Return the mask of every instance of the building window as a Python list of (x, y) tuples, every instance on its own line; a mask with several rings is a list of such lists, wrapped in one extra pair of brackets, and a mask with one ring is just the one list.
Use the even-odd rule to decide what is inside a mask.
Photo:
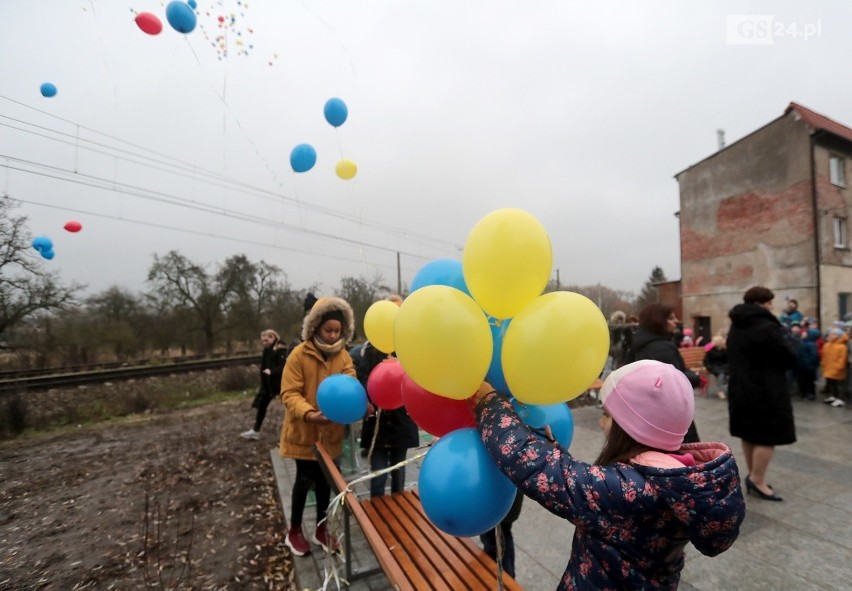
[(840, 217), (834, 217), (834, 248), (847, 248), (847, 222), (846, 218)]
[(834, 156), (833, 155), (830, 159), (830, 182), (835, 185), (843, 187), (846, 187), (845, 164), (845, 159)]
[(838, 318), (841, 319), (846, 320), (848, 315), (852, 312), (852, 306), (849, 305), (852, 304), (852, 294), (842, 292), (838, 294)]

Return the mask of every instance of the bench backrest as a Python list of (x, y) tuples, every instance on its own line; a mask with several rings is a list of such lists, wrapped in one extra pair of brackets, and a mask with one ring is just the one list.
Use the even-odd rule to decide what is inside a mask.
[(686, 347), (678, 349), (684, 361), (686, 368), (690, 369), (694, 371), (699, 371), (703, 370), (703, 362), (705, 354), (705, 351), (703, 347)]

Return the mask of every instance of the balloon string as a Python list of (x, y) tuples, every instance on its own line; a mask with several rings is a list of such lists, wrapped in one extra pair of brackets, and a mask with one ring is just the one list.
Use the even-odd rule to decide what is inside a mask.
[(502, 561), (504, 553), (504, 543), (502, 527), (499, 523), (495, 528), (496, 553), (497, 573), (498, 591), (503, 591), (504, 586), (503, 583), (503, 572)]
[(371, 467), (372, 465), (371, 460), (372, 456), (378, 436), (379, 432), (380, 420), (382, 409), (378, 408), (375, 415), (375, 426), (371, 443), (368, 451), (367, 458), (367, 465)]

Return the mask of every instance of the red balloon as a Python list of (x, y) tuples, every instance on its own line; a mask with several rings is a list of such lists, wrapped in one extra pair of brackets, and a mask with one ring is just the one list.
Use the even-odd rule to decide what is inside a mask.
[(64, 225), (64, 229), (69, 232), (75, 233), (81, 231), (82, 227), (81, 223), (77, 221), (71, 220)]
[(402, 388), (402, 395), (406, 410), (411, 418), (420, 428), (434, 436), (441, 437), (457, 429), (477, 426), (473, 411), (474, 402), (472, 393), (471, 398), (464, 400), (455, 400), (432, 393), (419, 386), (406, 374), (403, 379)]
[(136, 16), (135, 21), (138, 27), (145, 33), (151, 35), (158, 35), (162, 30), (163, 26), (159, 18), (154, 14), (146, 12), (142, 12)]
[(367, 381), (367, 391), (371, 401), (380, 408), (387, 410), (394, 410), (403, 406), (402, 391), (402, 380), (405, 375), (402, 367), (398, 359), (393, 358), (383, 361), (372, 370)]

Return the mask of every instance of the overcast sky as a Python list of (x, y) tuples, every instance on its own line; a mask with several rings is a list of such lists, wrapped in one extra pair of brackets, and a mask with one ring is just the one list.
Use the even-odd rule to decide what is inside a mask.
[[(852, 98), (848, 62), (852, 49), (852, 2), (747, 2), (498, 0), (198, 1), (198, 28), (185, 36), (167, 23), (165, 3), (139, 0), (2, 0), (0, 12), (0, 190), (21, 201), (32, 234), (52, 237), (56, 255), (44, 265), (96, 292), (115, 284), (142, 291), (153, 256), (174, 249), (209, 267), (238, 252), (282, 267), (294, 289), (319, 283), (321, 293), (332, 293), (342, 276), (382, 276), (395, 287), (397, 251), (405, 284), (430, 259), (460, 256), (469, 230), (487, 213), (503, 207), (521, 207), (536, 216), (548, 229), (561, 282), (638, 291), (656, 264), (672, 279), (679, 278), (678, 187), (672, 176), (716, 151), (718, 128), (731, 143), (781, 115), (791, 100), (848, 125), (852, 124)], [(300, 142), (314, 145), (319, 158), (314, 169), (298, 175), (290, 168), (289, 153)], [(323, 104), (331, 97), (343, 98), (350, 112), (346, 123), (334, 129), (323, 118)], [(145, 35), (135, 24), (133, 11), (156, 13), (165, 26), (158, 36)], [(343, 157), (356, 162), (359, 174), (348, 182), (335, 176), (335, 163)], [(43, 98), (38, 88), (46, 81), (58, 87), (55, 98)], [(227, 30), (227, 55), (213, 43), (221, 30)], [(62, 230), (69, 219), (84, 224), (77, 235)]]

